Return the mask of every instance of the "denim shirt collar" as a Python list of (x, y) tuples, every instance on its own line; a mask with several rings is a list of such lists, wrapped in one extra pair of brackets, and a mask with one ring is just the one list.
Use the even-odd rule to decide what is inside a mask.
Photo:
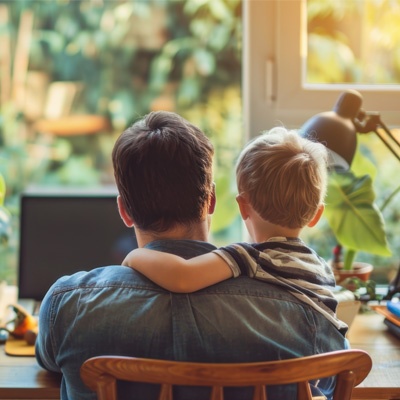
[(167, 239), (162, 239), (153, 241), (145, 245), (144, 247), (149, 249), (161, 251), (177, 255), (186, 259), (198, 256), (209, 252), (216, 249), (216, 247), (210, 243), (202, 241), (193, 240), (189, 240)]

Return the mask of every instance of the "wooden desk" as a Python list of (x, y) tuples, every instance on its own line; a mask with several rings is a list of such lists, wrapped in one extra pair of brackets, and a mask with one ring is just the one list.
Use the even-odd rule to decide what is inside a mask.
[(61, 376), (58, 374), (53, 374), (42, 369), (37, 363), (35, 357), (16, 357), (6, 356), (3, 344), (0, 348), (0, 399), (32, 399), (51, 400), (60, 399), (60, 388)]
[[(373, 360), (372, 371), (363, 383), (354, 390), (352, 399), (363, 400), (400, 399), (400, 340), (388, 333), (383, 322), (383, 317), (373, 312), (369, 314), (358, 314), (348, 334), (352, 347), (365, 350), (370, 354)], [(35, 399), (48, 400), (59, 399), (60, 376), (43, 370), (38, 366), (34, 357), (11, 357), (5, 355), (3, 346), (0, 346), (0, 399)]]
[(400, 399), (400, 340), (386, 330), (387, 329), (383, 322), (384, 317), (374, 312), (357, 315), (349, 331), (348, 336), (352, 348), (362, 349), (369, 353), (373, 361), (372, 370), (365, 380), (358, 387), (354, 389), (352, 399), (368, 400), (391, 399)]

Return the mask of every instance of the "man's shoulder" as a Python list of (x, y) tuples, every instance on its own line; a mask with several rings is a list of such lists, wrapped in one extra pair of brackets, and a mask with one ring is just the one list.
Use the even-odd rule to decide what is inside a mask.
[(59, 278), (52, 286), (49, 291), (53, 294), (72, 290), (96, 288), (109, 288), (111, 289), (120, 287), (145, 288), (151, 290), (156, 288), (160, 290), (163, 290), (143, 275), (129, 267), (118, 265), (112, 265), (95, 268), (88, 271), (82, 271), (66, 276)]

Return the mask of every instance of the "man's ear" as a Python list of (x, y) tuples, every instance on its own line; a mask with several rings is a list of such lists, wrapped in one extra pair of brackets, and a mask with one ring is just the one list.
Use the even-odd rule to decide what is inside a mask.
[(128, 228), (129, 226), (129, 228), (134, 226), (134, 222), (128, 214), (124, 205), (122, 199), (120, 195), (118, 195), (117, 198), (117, 202), (119, 213), (123, 221)]
[(210, 199), (208, 209), (208, 214), (210, 215), (214, 213), (216, 205), (216, 197), (215, 188), (215, 184), (213, 184), (213, 187), (210, 195)]
[(243, 220), (246, 220), (249, 216), (249, 212), (248, 207), (249, 207), (248, 203), (244, 198), (243, 196), (239, 194), (239, 195), (236, 196), (236, 200), (238, 204), (240, 213)]
[(313, 218), (307, 225), (309, 227), (313, 227), (317, 224), (321, 217), (324, 211), (325, 206), (323, 205), (325, 204), (320, 204), (316, 213)]

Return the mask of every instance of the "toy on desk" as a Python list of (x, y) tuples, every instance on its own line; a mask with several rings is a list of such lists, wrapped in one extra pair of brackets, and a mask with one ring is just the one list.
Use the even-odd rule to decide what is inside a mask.
[(2, 331), (6, 331), (12, 336), (17, 339), (25, 339), (27, 343), (31, 345), (35, 343), (36, 338), (38, 331), (38, 324), (36, 318), (32, 316), (29, 312), (19, 305), (17, 304), (12, 304), (8, 307), (11, 308), (15, 316), (15, 317), (7, 322), (4, 327), (1, 328)]
[(391, 313), (395, 315), (395, 316), (400, 318), (400, 301), (388, 301), (387, 304), (387, 308)]

